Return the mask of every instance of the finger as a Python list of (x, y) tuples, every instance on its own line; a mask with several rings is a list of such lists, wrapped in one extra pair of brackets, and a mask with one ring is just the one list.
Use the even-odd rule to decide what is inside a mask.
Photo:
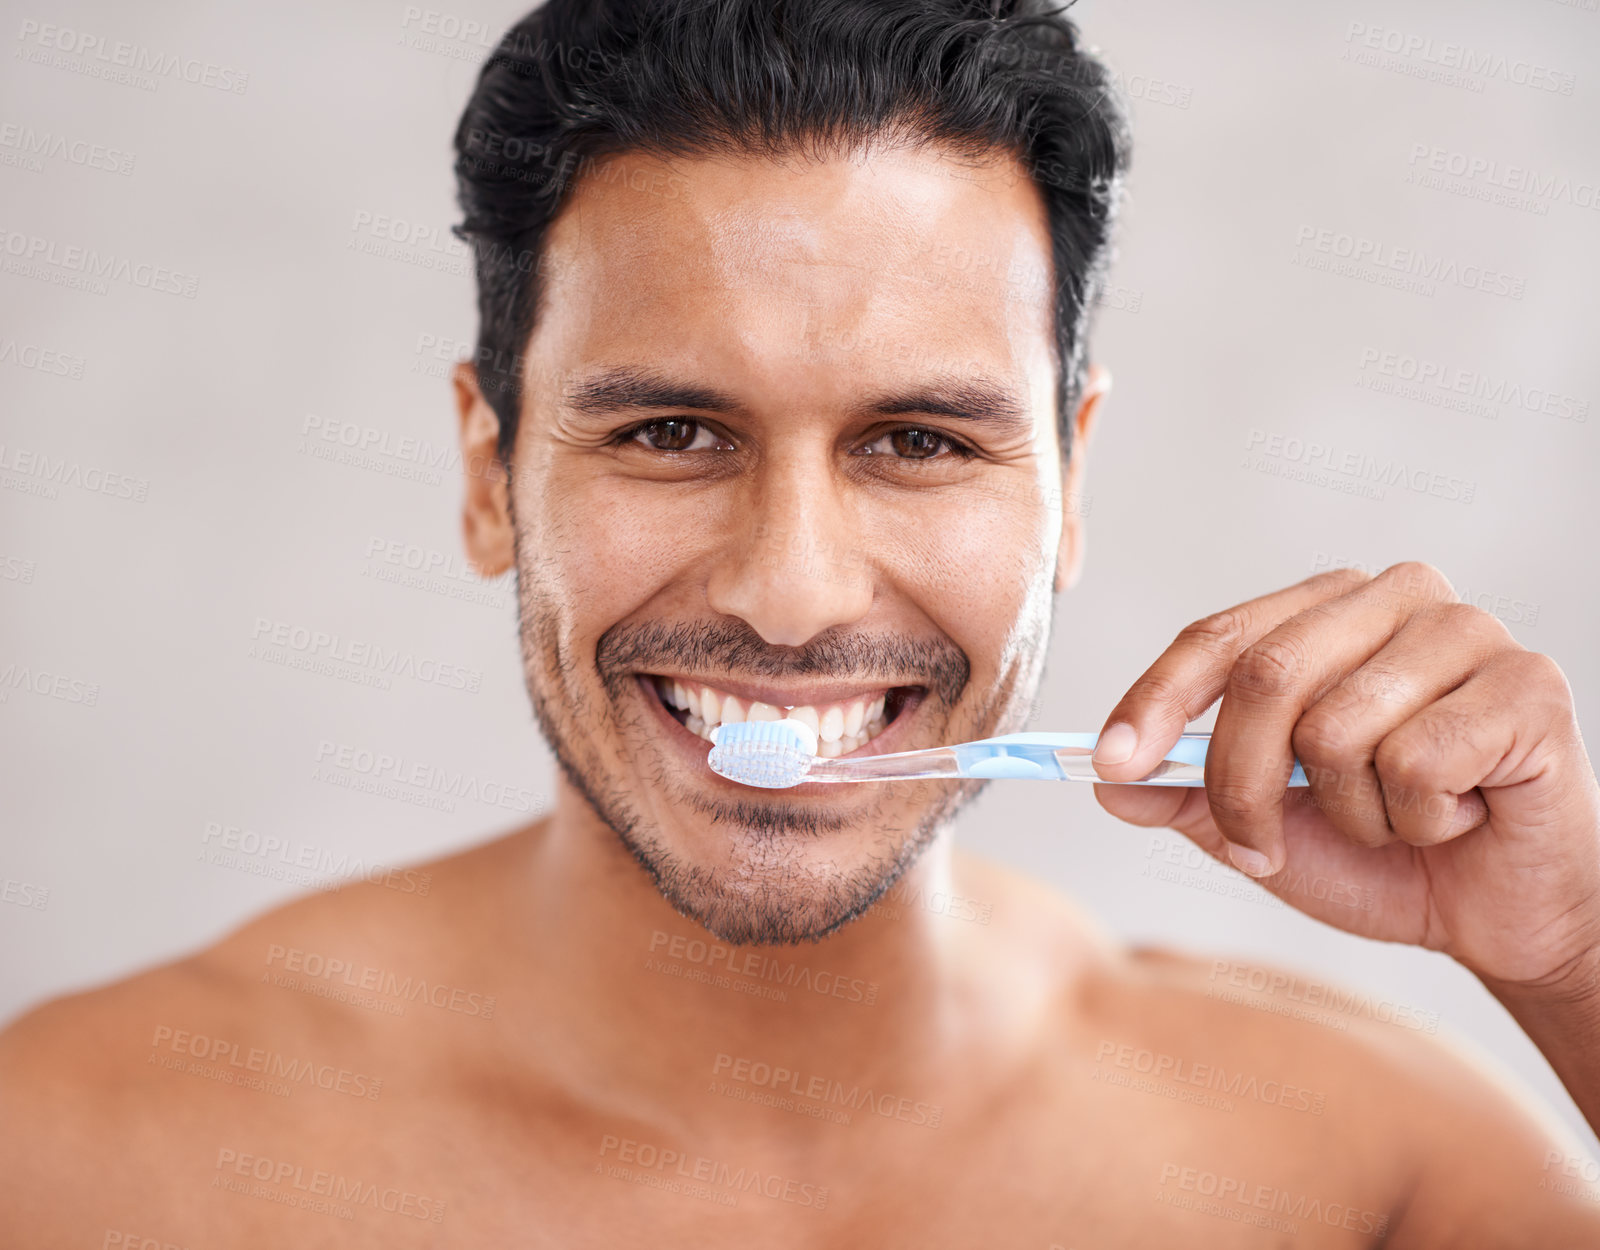
[(1095, 784), (1093, 788), (1096, 799), (1107, 812), (1121, 820), (1140, 827), (1172, 827), (1186, 800), (1202, 792), (1199, 787), (1141, 786)]
[[(1550, 657), (1521, 649), (1499, 653), (1457, 689), (1423, 709), (1385, 737), (1375, 749), (1375, 764), (1392, 827), (1401, 840), (1419, 847), (1453, 840), (1484, 822), (1489, 808), (1478, 787), (1488, 788), (1496, 797), (1540, 776), (1549, 759), (1547, 747), (1566, 744), (1572, 715), (1565, 679)], [(1515, 814), (1526, 824), (1536, 824), (1549, 805), (1547, 799), (1524, 799), (1516, 812), (1518, 795), (1508, 798)]]
[(1139, 827), (1159, 827), (1177, 830), (1219, 860), (1227, 861), (1227, 843), (1217, 832), (1210, 816), (1203, 789), (1199, 787), (1143, 786), (1096, 784), (1093, 788), (1095, 796), (1105, 810), (1119, 819)]
[(1490, 614), (1460, 602), (1426, 607), (1405, 620), (1388, 643), (1305, 710), (1290, 733), (1294, 753), (1304, 767), (1313, 801), (1341, 833), (1360, 846), (1377, 847), (1395, 840), (1374, 760), (1377, 744), (1426, 707), (1462, 684), (1497, 652), (1518, 648), (1507, 629)]
[(1336, 569), (1313, 577), (1291, 587), (1214, 614), (1188, 625), (1133, 685), (1108, 715), (1093, 760), (1097, 772), (1109, 781), (1133, 781), (1151, 772), (1189, 724), (1217, 700), (1238, 654), (1283, 621), (1314, 604), (1338, 596), (1369, 580), (1368, 575), (1352, 569)]
[(1275, 874), (1284, 866), (1283, 801), (1294, 760), (1293, 731), (1306, 709), (1385, 646), (1425, 602), (1454, 600), (1454, 591), (1442, 574), (1425, 565), (1398, 565), (1341, 596), (1314, 604), (1275, 628), (1244, 651), (1226, 677), (1223, 699), (1208, 749), (1205, 776), (1212, 815), (1221, 833), (1234, 846), (1229, 855), (1237, 867), (1255, 877)]

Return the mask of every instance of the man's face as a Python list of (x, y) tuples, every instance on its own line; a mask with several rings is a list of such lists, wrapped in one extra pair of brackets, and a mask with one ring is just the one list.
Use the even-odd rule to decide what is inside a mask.
[(974, 167), (928, 150), (801, 162), (620, 157), (585, 175), (546, 237), (544, 299), (526, 354), (523, 409), (510, 483), (526, 677), (539, 720), (569, 779), (651, 873), (671, 903), (729, 943), (796, 941), (825, 934), (859, 914), (888, 888), (975, 787), (938, 781), (750, 790), (712, 774), (706, 763), (710, 723), (750, 716), (815, 718), (827, 755), (905, 751), (1019, 729), (1039, 679), (1063, 532), (1046, 217), (1040, 194), (1008, 157)]

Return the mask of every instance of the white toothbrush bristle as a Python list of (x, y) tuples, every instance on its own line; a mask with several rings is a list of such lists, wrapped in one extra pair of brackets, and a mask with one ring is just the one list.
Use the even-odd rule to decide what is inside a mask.
[(801, 720), (785, 719), (739, 722), (718, 726), (707, 762), (715, 773), (739, 783), (758, 788), (788, 788), (801, 783), (815, 759), (818, 744), (816, 732)]

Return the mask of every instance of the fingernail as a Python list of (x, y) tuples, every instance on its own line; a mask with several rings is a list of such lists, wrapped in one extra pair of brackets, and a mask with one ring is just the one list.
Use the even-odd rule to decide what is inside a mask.
[(1446, 840), (1452, 839), (1481, 823), (1486, 813), (1485, 807), (1473, 791), (1457, 796), (1457, 806), (1448, 825), (1445, 836)]
[(1238, 844), (1228, 843), (1229, 857), (1235, 867), (1253, 878), (1259, 878), (1271, 874), (1271, 863), (1267, 856), (1256, 850)]
[(1120, 764), (1130, 759), (1136, 751), (1138, 744), (1137, 734), (1132, 725), (1118, 721), (1106, 729), (1099, 737), (1091, 758), (1096, 763), (1110, 765)]

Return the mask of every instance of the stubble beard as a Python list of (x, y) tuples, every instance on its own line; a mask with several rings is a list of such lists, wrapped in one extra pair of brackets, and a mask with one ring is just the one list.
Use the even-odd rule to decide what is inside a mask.
[[(537, 722), (567, 781), (649, 877), (670, 906), (726, 944), (759, 946), (817, 942), (862, 916), (891, 889), (986, 783), (976, 780), (940, 786), (932, 803), (890, 811), (892, 798), (914, 783), (874, 783), (870, 801), (845, 814), (771, 797), (731, 800), (708, 798), (704, 792), (667, 782), (664, 763), (644, 783), (668, 790), (666, 806), (725, 832), (728, 867), (693, 862), (676, 852), (633, 800), (631, 783), (611, 772), (587, 739), (610, 737), (651, 748), (656, 732), (641, 725), (630, 672), (598, 672), (606, 700), (597, 706), (582, 684), (581, 675), (596, 670), (594, 658), (563, 654), (560, 620), (541, 593), (523, 593), (537, 581), (523, 565), (521, 543), (514, 537), (519, 629), (525, 680)], [(997, 709), (1003, 722), (1015, 722), (1020, 713), (1019, 686), (1035, 690), (1041, 669), (1029, 663), (1026, 677), (1014, 670), (977, 715), (981, 724)], [(819, 839), (853, 832), (872, 843), (872, 850), (847, 869), (805, 855)], [(946, 713), (968, 682), (967, 658), (956, 652), (924, 697), (944, 700)], [(1041, 629), (1025, 630), (1037, 646), (1049, 634), (1048, 616)]]

